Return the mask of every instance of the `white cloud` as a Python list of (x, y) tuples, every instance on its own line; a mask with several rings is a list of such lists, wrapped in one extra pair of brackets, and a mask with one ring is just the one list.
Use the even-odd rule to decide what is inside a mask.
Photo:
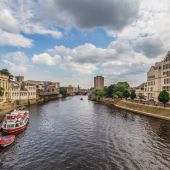
[(21, 65), (20, 65), (17, 63), (13, 63), (7, 60), (3, 60), (4, 63), (9, 69), (12, 74), (22, 74), (28, 71), (28, 70), (27, 66)]
[(88, 63), (82, 64), (74, 62), (67, 62), (69, 63), (65, 63), (60, 66), (68, 71), (70, 70), (70, 71), (81, 74), (91, 74), (98, 69), (97, 68), (94, 64), (86, 64)]
[(51, 56), (47, 53), (42, 53), (38, 55), (34, 55), (32, 58), (32, 61), (35, 63), (46, 64), (50, 66), (51, 66), (55, 65), (59, 63), (61, 58), (60, 57), (59, 55), (56, 55), (52, 57), (53, 56)]
[(8, 68), (11, 73), (15, 75), (22, 74), (28, 72), (30, 66), (29, 59), (24, 52), (18, 51), (14, 52), (10, 52), (5, 54), (1, 54), (2, 62), (3, 63), (1, 63), (4, 68)]
[(6, 59), (17, 63), (17, 62), (23, 64), (27, 64), (29, 60), (29, 59), (25, 54), (24, 52), (18, 51), (16, 52), (10, 52), (5, 55), (5, 57)]
[(32, 47), (33, 43), (32, 40), (29, 39), (20, 34), (12, 33), (7, 32), (3, 31), (0, 29), (0, 45), (7, 45), (19, 47), (30, 47), (28, 48)]
[(11, 10), (3, 9), (1, 10), (0, 21), (0, 28), (5, 30), (8, 31), (15, 32), (19, 32), (19, 24), (17, 20), (15, 20), (17, 19), (13, 17), (10, 11)]

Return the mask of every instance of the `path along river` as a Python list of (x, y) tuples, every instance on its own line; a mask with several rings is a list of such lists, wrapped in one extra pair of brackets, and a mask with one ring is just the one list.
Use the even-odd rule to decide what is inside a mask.
[(77, 96), (55, 101), (51, 101), (42, 105), (30, 106), (30, 122), (26, 130), (18, 135), (16, 141), (10, 146), (6, 148), (0, 148), (0, 170), (10, 169), (11, 170), (61, 170), (69, 169), (76, 170), (89, 170), (93, 169), (100, 170), (115, 170), (119, 169), (134, 170), (138, 169), (143, 170), (154, 170), (161, 169), (166, 170), (170, 169), (170, 122), (153, 118), (143, 116), (115, 108), (102, 105), (87, 100), (87, 97), (83, 96), (84, 100), (80, 101), (80, 96)]

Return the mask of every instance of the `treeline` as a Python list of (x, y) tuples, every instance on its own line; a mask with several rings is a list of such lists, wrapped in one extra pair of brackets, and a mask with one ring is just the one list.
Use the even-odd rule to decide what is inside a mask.
[(118, 82), (117, 84), (113, 84), (107, 87), (106, 87), (102, 90), (96, 90), (96, 96), (110, 98), (126, 98), (126, 99), (130, 97), (132, 99), (136, 98), (136, 94), (134, 90), (129, 91), (131, 90), (129, 90), (130, 87), (128, 83), (126, 82)]
[[(139, 96), (136, 95), (135, 90), (130, 90), (130, 87), (128, 83), (126, 82), (118, 82), (117, 84), (113, 84), (107, 87), (103, 87), (105, 88), (102, 90), (97, 90), (95, 91), (95, 95), (99, 97), (114, 98), (120, 98), (120, 99), (124, 98), (126, 99), (131, 98), (133, 100), (138, 97), (139, 99), (143, 99), (146, 97), (142, 94), (137, 95)], [(169, 102), (170, 98), (170, 97), (169, 93), (165, 90), (164, 90), (162, 91), (161, 91), (158, 97), (158, 101), (163, 103), (165, 107), (165, 104)]]

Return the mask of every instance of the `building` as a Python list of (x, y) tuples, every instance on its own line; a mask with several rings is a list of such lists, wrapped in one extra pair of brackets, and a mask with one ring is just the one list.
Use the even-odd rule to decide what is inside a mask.
[(4, 102), (8, 100), (9, 100), (10, 95), (9, 97), (10, 93), (9, 95), (9, 76), (5, 75), (0, 73), (0, 87), (2, 88), (4, 93), (3, 92), (3, 96), (0, 96), (0, 102), (4, 101)]
[(94, 76), (94, 89), (96, 90), (100, 90), (104, 89), (104, 77), (100, 76), (96, 76), (95, 78)]
[(148, 99), (152, 99), (152, 98), (156, 100), (158, 99), (159, 93), (163, 90), (165, 90), (169, 92), (170, 94), (170, 51), (169, 51), (163, 61), (155, 63), (155, 65), (151, 67), (147, 74), (147, 80), (146, 97), (147, 95)]
[(36, 85), (28, 83), (29, 82), (25, 83), (24, 81), (24, 77), (22, 76), (19, 76), (15, 77), (15, 79), (17, 81), (10, 81), (10, 100), (14, 102), (22, 101), (29, 102), (31, 100), (36, 100)]
[(136, 95), (139, 96), (141, 94), (146, 97), (147, 83), (143, 83), (138, 86), (134, 88)]
[(67, 88), (67, 94), (71, 96), (75, 95), (75, 91), (76, 91), (74, 87), (71, 85), (70, 84)]

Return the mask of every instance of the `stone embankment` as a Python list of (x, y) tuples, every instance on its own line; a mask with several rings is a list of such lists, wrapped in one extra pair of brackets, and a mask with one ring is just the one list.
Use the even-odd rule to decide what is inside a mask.
[(134, 103), (129, 101), (121, 100), (115, 99), (117, 100), (104, 98), (97, 97), (89, 98), (89, 100), (92, 100), (103, 104), (110, 105), (111, 105), (118, 108), (130, 111), (135, 113), (142, 114), (148, 116), (162, 119), (166, 120), (170, 120), (170, 108), (163, 107), (157, 106), (153, 106), (144, 104)]
[(15, 102), (4, 103), (0, 103), (0, 117), (5, 115), (6, 114), (10, 112), (16, 108), (20, 106), (26, 106), (42, 103), (47, 102), (51, 100), (55, 100), (60, 98), (63, 96), (59, 95), (54, 95), (52, 96), (46, 96), (42, 98), (34, 99), (26, 100), (22, 100)]

